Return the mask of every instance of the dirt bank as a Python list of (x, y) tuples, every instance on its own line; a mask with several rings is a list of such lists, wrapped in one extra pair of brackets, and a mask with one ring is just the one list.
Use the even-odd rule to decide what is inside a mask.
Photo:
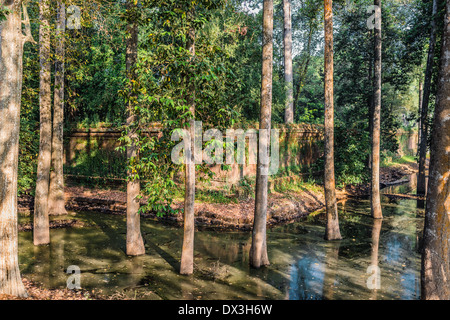
[[(268, 226), (295, 221), (325, 207), (325, 202), (323, 189), (320, 185), (313, 188), (300, 188), (295, 191), (287, 191), (280, 193), (273, 191), (269, 194), (268, 215)], [(218, 203), (196, 203), (196, 210), (195, 217), (197, 227), (210, 227), (226, 229), (251, 230), (253, 222), (254, 199), (250, 198), (233, 203), (222, 204)], [(126, 193), (118, 190), (95, 190), (77, 186), (66, 187), (67, 210), (76, 211), (94, 211), (120, 215), (126, 213)], [(398, 181), (407, 176), (417, 172), (416, 164), (406, 164), (387, 168), (381, 168), (380, 177), (381, 183), (386, 185)], [(352, 197), (368, 196), (369, 192), (369, 185), (351, 185), (341, 190), (337, 190), (337, 197), (339, 201)], [(168, 216), (161, 218), (152, 213), (141, 214), (145, 218), (174, 223), (181, 224), (183, 220), (182, 214)], [(32, 210), (34, 200), (30, 197), (22, 197), (19, 201), (20, 210), (24, 212)], [(183, 207), (182, 201), (178, 201), (172, 207), (179, 213)], [(77, 221), (68, 222), (67, 227), (77, 227)], [(30, 230), (32, 225), (21, 226), (21, 230)], [(53, 228), (64, 227), (55, 221)], [(143, 205), (146, 200), (142, 200)]]

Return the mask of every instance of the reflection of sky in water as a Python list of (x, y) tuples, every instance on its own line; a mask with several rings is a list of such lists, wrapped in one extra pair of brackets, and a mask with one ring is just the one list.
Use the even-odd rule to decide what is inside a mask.
[[(289, 292), (289, 300), (315, 300), (324, 298), (324, 289), (332, 284), (336, 285), (332, 299), (392, 299), (411, 300), (420, 298), (420, 256), (417, 250), (417, 234), (422, 232), (421, 228), (417, 228), (418, 221), (413, 213), (416, 209), (413, 201), (400, 201), (396, 207), (393, 202), (383, 208), (385, 218), (383, 222), (379, 242), (378, 260), (381, 271), (381, 290), (373, 291), (366, 287), (367, 276), (363, 271), (371, 264), (371, 253), (370, 249), (373, 219), (369, 216), (364, 216), (359, 220), (342, 217), (341, 224), (341, 230), (351, 226), (352, 236), (355, 229), (366, 230), (355, 234), (356, 241), (349, 241), (348, 237), (342, 241), (343, 245), (334, 271), (325, 267), (325, 263), (332, 263), (333, 258), (323, 254), (324, 249), (323, 242), (304, 244), (298, 248), (299, 252), (297, 260), (291, 266), (289, 270), (290, 279)], [(364, 202), (348, 202), (346, 210), (358, 212), (365, 206)], [(313, 224), (320, 224), (324, 222), (314, 220)], [(324, 285), (324, 279), (331, 276), (331, 282), (326, 280)], [(305, 244), (309, 248), (304, 248)]]
[(296, 263), (291, 266), (290, 273), (291, 280), (289, 292), (289, 300), (317, 300), (322, 299), (324, 272), (324, 267), (318, 256), (314, 252), (310, 251), (311, 255), (309, 256), (301, 257)]

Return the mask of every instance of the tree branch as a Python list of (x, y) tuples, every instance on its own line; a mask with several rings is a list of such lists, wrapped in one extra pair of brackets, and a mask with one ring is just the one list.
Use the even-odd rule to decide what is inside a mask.
[(24, 43), (29, 42), (36, 44), (36, 42), (33, 37), (31, 33), (31, 26), (27, 8), (24, 2), (22, 2), (23, 14), (24, 20), (21, 22), (25, 25)]

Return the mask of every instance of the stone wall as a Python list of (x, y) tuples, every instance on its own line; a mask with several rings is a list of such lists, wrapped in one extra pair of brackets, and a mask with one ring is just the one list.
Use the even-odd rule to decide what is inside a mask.
[[(114, 179), (125, 179), (125, 155), (115, 149), (119, 146), (120, 131), (112, 129), (90, 129), (88, 130), (78, 130), (66, 135), (65, 152), (65, 173), (70, 175), (91, 176)], [(296, 173), (309, 172), (312, 164), (322, 155), (323, 127), (316, 125), (299, 124), (288, 127), (278, 126), (280, 141), (280, 163), (279, 172), (287, 173), (292, 172)], [(226, 171), (219, 165), (211, 165), (210, 170), (215, 173), (214, 180), (234, 184), (244, 177), (251, 177), (256, 175), (256, 165), (243, 165), (233, 164)], [(158, 134), (158, 128), (148, 131), (152, 134)]]

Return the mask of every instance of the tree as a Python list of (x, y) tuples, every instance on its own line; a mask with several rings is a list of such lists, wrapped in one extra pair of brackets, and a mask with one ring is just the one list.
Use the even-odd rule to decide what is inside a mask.
[(333, 61), (333, 23), (332, 0), (324, 0), (324, 17), (325, 39), (324, 64), (325, 82), (325, 88), (324, 92), (325, 100), (325, 164), (324, 177), (325, 195), (327, 220), (325, 240), (338, 240), (342, 238), (340, 233), (335, 187), (334, 151), (334, 105), (333, 72), (334, 68)]
[[(21, 1), (1, 0), (2, 8), (0, 12), (0, 134), (0, 258), (0, 294), (4, 294), (22, 297), (26, 298), (27, 294), (22, 282), (18, 262), (17, 190), (20, 114), (22, 85), (23, 57), (23, 47), (26, 42), (33, 42), (27, 10)], [(22, 32), (23, 22), (25, 26), (25, 36)], [(21, 5), (23, 8), (23, 20)]]
[(268, 200), (268, 173), (269, 165), (267, 159), (262, 159), (262, 149), (265, 155), (269, 155), (271, 120), (272, 98), (273, 52), (273, 0), (264, 0), (263, 7), (263, 35), (262, 68), (261, 100), (260, 123), (260, 135), (258, 143), (259, 144), (257, 162), (255, 205), (254, 222), (252, 234), (252, 242), (249, 261), (251, 266), (258, 268), (262, 266), (269, 265), (269, 261), (267, 252), (266, 229), (267, 210)]
[(425, 173), (426, 167), (426, 160), (428, 145), (428, 113), (431, 89), (432, 76), (433, 70), (436, 41), (436, 18), (438, 7), (437, 0), (433, 0), (432, 16), (427, 63), (423, 88), (422, 106), (420, 116), (420, 130), (419, 153), (419, 171), (417, 185), (417, 195), (425, 195), (426, 191), (426, 177)]
[(53, 125), (51, 163), (50, 184), (48, 203), (48, 209), (49, 215), (58, 215), (67, 214), (65, 207), (64, 182), (63, 169), (63, 155), (64, 157), (63, 140), (64, 110), (64, 101), (65, 47), (65, 28), (66, 22), (65, 3), (58, 0), (58, 11), (56, 33), (56, 40), (57, 42), (55, 52), (55, 76), (54, 97), (53, 120)]
[[(136, 71), (136, 66), (138, 55), (138, 13), (136, 1), (128, 0), (126, 4), (127, 16), (126, 59), (126, 66), (129, 88), (129, 92), (127, 110), (127, 120), (126, 124), (128, 132), (127, 158), (130, 164), (138, 161), (138, 147), (137, 142), (138, 136), (136, 132), (138, 125), (138, 119), (135, 112), (135, 108), (137, 101), (137, 96), (134, 90), (137, 78)], [(128, 256), (136, 256), (145, 254), (145, 249), (140, 227), (140, 214), (139, 216), (140, 202), (139, 198), (140, 192), (140, 185), (139, 176), (132, 170), (128, 170), (127, 193), (127, 221), (126, 252)]]
[(52, 126), (51, 111), (51, 68), (50, 45), (51, 30), (50, 29), (50, 0), (40, 0), (39, 4), (40, 18), (39, 38), (40, 64), (40, 90), (39, 94), (40, 102), (40, 139), (36, 186), (34, 212), (34, 226), (33, 233), (35, 245), (44, 245), (50, 243), (50, 239), (48, 209), (48, 202), (51, 159)]
[(375, 12), (374, 49), (374, 90), (373, 105), (372, 136), (371, 134), (372, 142), (372, 151), (371, 162), (372, 160), (371, 168), (372, 172), (371, 183), (371, 209), (372, 217), (378, 219), (382, 218), (381, 200), (380, 191), (380, 155), (381, 133), (381, 87), (382, 83), (381, 74), (382, 67), (381, 63), (382, 59), (381, 19), (381, 0), (374, 0)]
[(284, 63), (286, 99), (285, 119), (285, 123), (289, 124), (294, 122), (294, 106), (293, 83), (293, 71), (292, 48), (292, 34), (291, 11), (291, 4), (290, 0), (283, 0), (284, 20)]
[(434, 127), (432, 137), (430, 166), (423, 241), (421, 280), (421, 299), (434, 300), (439, 299), (450, 300), (450, 221), (449, 217), (450, 207), (450, 124), (450, 103), (448, 96), (450, 89), (450, 1), (447, 0), (440, 65), (434, 120)]
[[(185, 191), (184, 214), (184, 234), (181, 261), (180, 272), (182, 274), (188, 275), (193, 273), (194, 255), (195, 215), (195, 182), (196, 178), (195, 165), (195, 108), (195, 89), (190, 85), (187, 91), (187, 103), (189, 107), (190, 117), (189, 122), (188, 120), (189, 142), (190, 148), (186, 149), (185, 180)], [(190, 62), (195, 58), (195, 30), (192, 26), (189, 30), (187, 37), (187, 49), (190, 54)], [(190, 20), (194, 18), (194, 8), (189, 13)]]

